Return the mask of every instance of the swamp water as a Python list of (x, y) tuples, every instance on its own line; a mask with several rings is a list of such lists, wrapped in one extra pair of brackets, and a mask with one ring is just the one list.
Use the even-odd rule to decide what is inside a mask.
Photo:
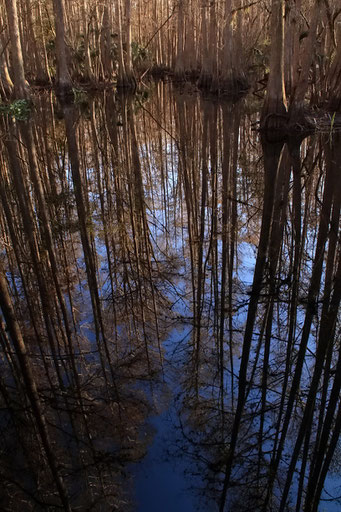
[[(341, 510), (340, 500), (341, 358), (339, 307), (341, 297), (340, 200), (341, 141), (339, 133), (317, 134), (300, 141), (261, 141), (257, 131), (258, 107), (250, 97), (236, 103), (211, 101), (157, 84), (146, 93), (131, 97), (115, 97), (111, 92), (92, 99), (80, 96), (76, 105), (59, 105), (53, 96), (36, 96), (31, 121), (1, 118), (1, 172), (0, 183), (1, 271), (6, 277), (13, 311), (12, 318), (2, 303), (0, 401), (0, 510), (9, 512), (38, 510), (121, 511), (143, 512)], [(8, 324), (12, 320), (21, 330), (38, 397), (32, 398)]]

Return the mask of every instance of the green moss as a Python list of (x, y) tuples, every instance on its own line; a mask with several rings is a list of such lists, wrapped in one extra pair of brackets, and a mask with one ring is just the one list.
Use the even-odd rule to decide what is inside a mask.
[(15, 118), (15, 119), (24, 121), (29, 119), (30, 115), (31, 115), (32, 105), (31, 101), (24, 99), (19, 99), (9, 103), (0, 103), (0, 115), (9, 115)]
[(74, 103), (77, 104), (82, 105), (86, 105), (89, 103), (89, 99), (88, 95), (85, 90), (84, 90), (80, 88), (75, 88), (75, 87), (71, 90), (73, 91), (74, 99)]

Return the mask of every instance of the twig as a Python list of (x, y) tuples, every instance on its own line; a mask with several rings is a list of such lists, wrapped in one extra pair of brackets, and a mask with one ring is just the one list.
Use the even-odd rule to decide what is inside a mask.
[(259, 3), (261, 3), (261, 0), (256, 0), (246, 5), (235, 8), (231, 10), (231, 14), (234, 14), (239, 11), (248, 9), (250, 7)]
[(175, 12), (176, 6), (174, 6), (172, 11), (170, 15), (168, 17), (156, 31), (148, 41), (144, 47), (143, 49), (146, 50), (147, 48), (154, 38), (167, 23), (171, 18), (174, 14)]

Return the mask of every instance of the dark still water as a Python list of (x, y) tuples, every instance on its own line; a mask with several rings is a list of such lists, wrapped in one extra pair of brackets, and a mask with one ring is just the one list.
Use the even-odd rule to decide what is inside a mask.
[(0, 237), (0, 351), (0, 510), (6, 512), (36, 511), (203, 512), (341, 511), (341, 450), (339, 439), (341, 424), (341, 356), (339, 307), (341, 296), (340, 205), (341, 201), (341, 142), (339, 133), (317, 134), (300, 141), (261, 141), (257, 131), (258, 109), (252, 97), (236, 103), (215, 103), (156, 84), (135, 97), (115, 97), (111, 91), (93, 99), (78, 92), (75, 105), (60, 105), (53, 96), (38, 96), (30, 122), (1, 117)]

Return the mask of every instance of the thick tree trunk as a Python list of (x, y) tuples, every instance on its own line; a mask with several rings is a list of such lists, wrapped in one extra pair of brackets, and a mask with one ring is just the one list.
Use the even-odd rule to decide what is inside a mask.
[[(113, 70), (112, 65), (110, 53), (111, 40), (110, 27), (110, 15), (111, 15), (109, 3), (104, 3), (103, 13), (101, 27), (100, 46), (101, 52), (101, 60), (103, 72), (103, 77), (106, 79), (111, 79)], [(119, 48), (119, 57), (121, 57), (121, 53)]]
[[(286, 115), (287, 110), (284, 77), (284, 0), (272, 0), (271, 25), (271, 41), (270, 68), (269, 79), (267, 87), (266, 94), (261, 117), (261, 127), (268, 128), (278, 125), (278, 119)], [(280, 124), (283, 124), (283, 119), (280, 119)]]
[(293, 95), (290, 102), (290, 123), (302, 122), (304, 119), (304, 102), (309, 83), (308, 82), (309, 74), (312, 63), (315, 50), (317, 25), (320, 13), (320, 0), (315, 0), (314, 9), (312, 14), (308, 36), (305, 42), (304, 51), (301, 63), (301, 69)]
[(219, 93), (237, 94), (247, 90), (249, 86), (242, 64), (242, 51), (243, 47), (242, 36), (242, 21), (240, 12), (237, 13), (237, 26), (234, 31), (232, 27), (232, 0), (225, 0), (225, 24), (223, 34), (223, 49), (221, 59), (220, 82)]
[[(125, 54), (123, 51), (122, 42), (120, 45), (121, 56), (120, 57), (120, 61), (124, 60), (124, 64), (122, 67), (122, 62), (119, 68), (119, 74), (117, 84), (118, 88), (119, 87), (131, 89), (136, 89), (136, 81), (133, 73), (132, 64), (131, 39), (131, 0), (125, 0), (125, 17), (124, 30), (122, 26), (123, 24), (122, 22), (121, 25), (125, 39)], [(122, 14), (120, 14), (119, 17), (121, 19)], [(120, 11), (120, 4), (119, 9)]]
[(224, 39), (224, 43), (222, 63), (222, 79), (226, 84), (232, 83), (234, 74), (234, 55), (233, 51), (234, 47), (233, 41), (232, 20), (232, 0), (225, 0), (225, 16)]
[(328, 109), (331, 111), (339, 111), (341, 103), (341, 28), (338, 27), (337, 32), (336, 39), (337, 41), (336, 54), (329, 72), (328, 77), (328, 84), (327, 93)]
[(19, 29), (17, 6), (16, 0), (6, 0), (6, 8), (8, 20), (8, 26), (10, 35), (12, 68), (14, 83), (14, 93), (17, 98), (27, 98), (29, 95), (27, 83), (25, 79), (25, 75)]
[(27, 18), (29, 37), (30, 38), (29, 45), (32, 46), (36, 77), (35, 75), (36, 82), (44, 84), (48, 81), (48, 77), (45, 75), (41, 59), (40, 53), (38, 49), (37, 39), (34, 30), (34, 23), (33, 19), (32, 8), (29, 1), (26, 5)]
[(210, 61), (209, 49), (208, 32), (208, 15), (207, 6), (205, 5), (202, 10), (201, 33), (201, 71), (200, 76), (198, 81), (198, 85), (200, 88), (207, 89), (209, 88), (211, 84), (212, 78), (209, 71), (210, 67), (209, 61)]
[(132, 75), (132, 50), (131, 46), (132, 42), (131, 16), (131, 0), (125, 0), (125, 17), (126, 25), (125, 29), (126, 33), (126, 72), (129, 77)]
[(65, 38), (64, 7), (63, 0), (53, 0), (53, 8), (55, 21), (56, 39), (57, 67), (57, 78), (56, 85), (58, 92), (62, 95), (70, 93), (72, 86), (72, 82), (68, 68)]
[(292, 0), (289, 4), (289, 11), (287, 17), (288, 18), (287, 27), (285, 35), (285, 47), (286, 49), (284, 57), (285, 65), (285, 76), (286, 92), (291, 94), (298, 80), (299, 66), (300, 39), (300, 35), (302, 31), (301, 14), (300, 15), (301, 7), (301, 0)]
[(51, 75), (49, 67), (48, 57), (46, 47), (46, 39), (45, 37), (43, 23), (41, 5), (41, 0), (36, 1), (36, 19), (38, 20), (39, 26), (40, 40), (41, 50), (43, 61), (44, 74), (45, 74), (47, 78), (49, 83), (51, 83)]

